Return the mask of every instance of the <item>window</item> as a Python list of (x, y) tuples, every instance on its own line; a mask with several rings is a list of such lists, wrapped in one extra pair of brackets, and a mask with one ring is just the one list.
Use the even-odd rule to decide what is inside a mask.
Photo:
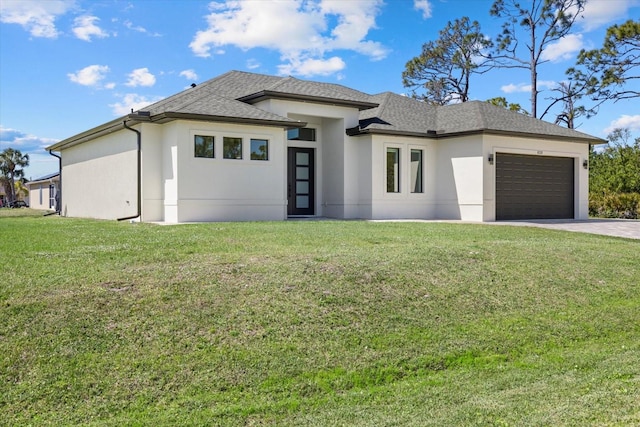
[(316, 129), (312, 128), (297, 128), (295, 129), (289, 129), (287, 132), (287, 139), (290, 140), (313, 141), (316, 141)]
[(400, 192), (399, 171), (399, 167), (400, 149), (396, 148), (388, 147), (386, 153), (386, 191), (389, 193), (396, 193)]
[(423, 193), (423, 151), (418, 149), (411, 149), (411, 193)]
[(56, 192), (55, 187), (52, 183), (50, 186), (49, 184), (49, 208), (54, 208), (56, 205)]
[(207, 136), (195, 135), (194, 140), (194, 153), (195, 157), (210, 158), (214, 158), (214, 136)]
[(223, 158), (228, 159), (242, 159), (242, 138), (234, 137), (223, 137)]
[(250, 146), (251, 150), (250, 159), (253, 160), (268, 160), (268, 140), (262, 139), (250, 139)]
[(39, 204), (42, 205), (43, 203), (43, 186), (41, 183), (39, 186)]

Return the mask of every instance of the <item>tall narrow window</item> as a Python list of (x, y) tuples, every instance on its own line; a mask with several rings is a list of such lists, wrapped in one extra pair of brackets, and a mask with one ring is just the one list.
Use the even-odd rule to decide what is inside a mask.
[(423, 193), (423, 151), (418, 149), (411, 149), (411, 193)]
[(386, 191), (390, 193), (396, 193), (400, 192), (400, 184), (399, 179), (400, 173), (399, 169), (400, 149), (398, 148), (393, 148), (389, 147), (391, 148), (387, 148), (386, 155)]
[(251, 139), (250, 142), (251, 146), (251, 150), (250, 159), (253, 160), (268, 160), (268, 140), (262, 139)]
[(242, 159), (242, 138), (232, 137), (223, 137), (223, 158), (228, 159)]
[(49, 184), (49, 208), (54, 208), (55, 206), (56, 192), (55, 187), (52, 183), (50, 186)]
[(194, 153), (195, 157), (210, 158), (214, 158), (214, 136), (207, 136), (195, 135), (194, 140)]

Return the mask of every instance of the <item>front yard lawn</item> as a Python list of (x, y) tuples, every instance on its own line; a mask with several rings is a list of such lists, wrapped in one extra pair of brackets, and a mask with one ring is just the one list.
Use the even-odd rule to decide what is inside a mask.
[(165, 226), (34, 216), (9, 217), (0, 215), (0, 425), (144, 425), (403, 426), (640, 425), (640, 243), (634, 240), (522, 227), (437, 223), (376, 223), (356, 221), (299, 221), (275, 223), (220, 223)]

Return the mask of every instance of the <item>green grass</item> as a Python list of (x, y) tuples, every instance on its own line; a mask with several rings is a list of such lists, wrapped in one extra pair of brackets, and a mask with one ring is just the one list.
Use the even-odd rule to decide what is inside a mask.
[(165, 226), (34, 216), (7, 217), (3, 209), (0, 218), (0, 425), (140, 425), (405, 426), (640, 425), (640, 241), (522, 227), (436, 223), (376, 223), (353, 221), (258, 223), (223, 223)]

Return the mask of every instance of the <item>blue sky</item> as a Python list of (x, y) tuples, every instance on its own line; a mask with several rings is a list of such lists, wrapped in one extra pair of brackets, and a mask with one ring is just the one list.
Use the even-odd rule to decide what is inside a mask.
[[(26, 172), (26, 177), (35, 178), (57, 170), (57, 160), (44, 151), (45, 147), (178, 92), (194, 83), (199, 83), (231, 70), (239, 70), (342, 84), (372, 94), (387, 91), (407, 93), (401, 82), (401, 74), (407, 61), (419, 54), (423, 43), (435, 39), (448, 22), (463, 16), (479, 21), (484, 34), (494, 36), (500, 32), (501, 21), (488, 15), (492, 0), (197, 0), (0, 0), (0, 151), (12, 146), (30, 155), (31, 163)], [(607, 26), (640, 17), (640, 0), (590, 0), (572, 34), (548, 50), (546, 63), (539, 68), (539, 88), (545, 89), (565, 79), (565, 70), (574, 64), (577, 52), (582, 48), (600, 48)], [(501, 95), (529, 110), (528, 75), (527, 70), (495, 70), (472, 80), (470, 96), (480, 101)], [(595, 118), (581, 120), (579, 130), (603, 138), (615, 127), (629, 127), (635, 137), (640, 136), (640, 100), (606, 104)], [(548, 90), (539, 95), (539, 110), (546, 107)]]

